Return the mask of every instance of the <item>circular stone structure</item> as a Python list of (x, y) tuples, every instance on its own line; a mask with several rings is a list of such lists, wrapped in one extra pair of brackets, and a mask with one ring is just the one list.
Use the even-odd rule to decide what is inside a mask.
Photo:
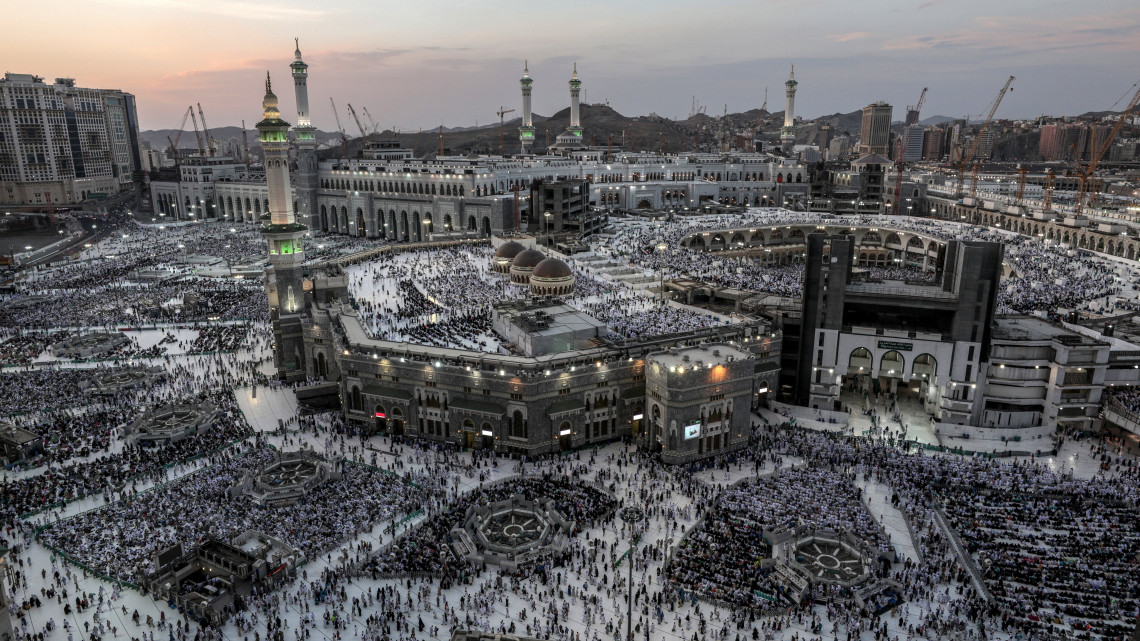
[(819, 532), (811, 534), (790, 543), (793, 550), (793, 564), (814, 583), (826, 583), (848, 585), (859, 584), (872, 576), (872, 562), (857, 543), (845, 536)]
[(510, 268), (510, 279), (512, 283), (523, 285), (529, 285), (531, 275), (538, 264), (544, 261), (546, 257), (542, 252), (535, 249), (527, 249), (516, 255)]
[(148, 411), (130, 425), (127, 430), (128, 438), (132, 443), (142, 446), (159, 446), (177, 442), (193, 436), (201, 430), (208, 428), (221, 414), (210, 402), (187, 402), (185, 403), (162, 405)]
[(495, 272), (505, 274), (509, 274), (511, 267), (516, 256), (525, 250), (525, 246), (516, 241), (508, 241), (498, 247), (495, 253), (492, 267)]
[(105, 355), (131, 345), (131, 340), (121, 332), (92, 332), (66, 338), (52, 344), (50, 350), (53, 355), (63, 358), (82, 359)]
[(113, 395), (125, 390), (148, 386), (165, 376), (164, 370), (159, 366), (145, 367), (144, 366), (94, 370), (90, 377), (79, 385), (84, 392), (90, 395)]
[(258, 469), (248, 470), (235, 485), (233, 494), (249, 496), (252, 501), (261, 506), (285, 506), (294, 504), (302, 500), (316, 488), (331, 480), (342, 479), (341, 463), (327, 460), (310, 450), (277, 453), (274, 459)]
[(543, 260), (534, 268), (530, 276), (530, 290), (532, 294), (542, 296), (566, 296), (572, 294), (574, 289), (574, 273), (568, 264), (557, 258), (550, 257)]
[(561, 553), (569, 543), (569, 536), (574, 530), (574, 523), (569, 521), (556, 509), (553, 501), (548, 499), (529, 500), (517, 495), (510, 499), (468, 509), (466, 520), (452, 530), (452, 548), (461, 557), (476, 565), (487, 563), (513, 569), (529, 564), (546, 555)]

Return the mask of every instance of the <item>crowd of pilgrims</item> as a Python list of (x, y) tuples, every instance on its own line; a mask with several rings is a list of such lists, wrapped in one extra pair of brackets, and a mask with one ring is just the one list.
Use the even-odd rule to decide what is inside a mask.
[(341, 542), (372, 530), (375, 524), (412, 512), (422, 501), (421, 492), (401, 478), (374, 467), (333, 462), (342, 468), (342, 478), (326, 481), (310, 489), (303, 500), (289, 506), (259, 505), (233, 488), (247, 472), (255, 472), (274, 459), (274, 449), (253, 444), (213, 455), (213, 466), (150, 491), (64, 521), (43, 532), (41, 541), (68, 552), (71, 557), (109, 577), (138, 584), (151, 571), (154, 554), (177, 543), (191, 546), (207, 537), (227, 540), (250, 529), (277, 538), (312, 560)]
[(758, 481), (735, 486), (723, 492), (716, 503), (700, 513), (705, 518), (700, 528), (687, 537), (672, 559), (670, 574), (677, 584), (723, 602), (742, 607), (759, 607), (767, 600), (758, 594), (775, 595), (781, 591), (778, 579), (771, 571), (761, 569), (759, 560), (770, 555), (771, 547), (765, 537), (764, 532), (776, 534), (802, 527), (810, 529), (852, 534), (878, 552), (887, 553), (890, 549), (889, 537), (863, 504), (861, 490), (853, 485), (852, 479), (827, 467), (787, 469)]
[(568, 521), (575, 524), (576, 532), (592, 527), (613, 511), (617, 503), (612, 497), (593, 487), (562, 477), (545, 474), (535, 478), (512, 478), (505, 482), (483, 486), (462, 496), (458, 500), (442, 506), (440, 510), (401, 539), (398, 545), (389, 546), (371, 558), (364, 570), (376, 577), (428, 574), (441, 577), (444, 585), (449, 585), (468, 572), (465, 561), (456, 555), (451, 545), (451, 529), (462, 526), (468, 509), (507, 500), (517, 496), (530, 501), (553, 500), (557, 511)]
[[(138, 407), (100, 409), (68, 414), (73, 420), (59, 419), (58, 429), (61, 439), (71, 438), (74, 446), (64, 449), (58, 446), (46, 447), (45, 466), (41, 473), (12, 479), (5, 478), (0, 489), (0, 513), (14, 517), (100, 492), (106, 497), (128, 492), (128, 485), (142, 478), (164, 476), (168, 465), (181, 462), (210, 452), (251, 435), (252, 431), (228, 392), (204, 392), (179, 401), (210, 400), (221, 412), (219, 418), (207, 428), (184, 440), (153, 447), (139, 447), (122, 438), (114, 439), (109, 436), (114, 429), (122, 437), (122, 422), (138, 417)], [(95, 435), (83, 433), (83, 422), (90, 414), (106, 418), (89, 426)], [(78, 456), (84, 443), (90, 444), (89, 457)], [(102, 431), (108, 436), (96, 436)]]
[[(1122, 639), (1136, 613), (1135, 540), (1140, 480), (1135, 458), (1120, 458), (1122, 444), (1104, 437), (1092, 447), (1093, 456), (1115, 463), (1088, 480), (1031, 460), (1012, 464), (994, 459), (905, 453), (887, 444), (782, 424), (754, 428), (748, 449), (685, 467), (666, 466), (628, 446), (520, 461), (489, 453), (464, 454), (439, 443), (393, 444), (390, 470), (430, 492), (402, 509), (425, 508), (428, 517), (378, 550), (366, 535), (337, 552), (323, 569), (312, 567), (276, 591), (255, 593), (233, 620), (239, 634), (268, 638), (352, 635), (367, 638), (438, 638), (455, 629), (477, 629), (572, 641), (623, 635), (626, 563), (633, 562), (635, 634), (652, 638), (735, 639), (760, 638), (938, 638), (1038, 640), (1079, 637)], [(843, 524), (844, 513), (873, 546), (884, 537), (857, 507), (861, 499), (851, 481), (887, 486), (886, 497), (911, 522), (917, 556), (875, 571), (901, 587), (861, 607), (835, 589), (814, 587), (805, 603), (757, 603), (723, 598), (752, 588), (725, 568), (751, 566), (771, 550), (760, 536), (736, 537), (707, 548), (703, 557), (686, 552), (717, 523), (715, 516), (727, 504), (748, 511), (766, 495), (717, 483), (791, 461), (810, 461), (806, 469), (781, 469), (788, 489), (769, 488), (783, 504), (750, 512), (786, 524), (794, 511), (825, 526)], [(499, 472), (520, 473), (544, 493), (560, 487), (574, 488), (567, 505), (578, 506), (582, 529), (558, 562), (507, 572), (475, 566), (445, 570), (440, 553), (448, 530), (478, 494), (462, 495), (459, 485), (481, 486)], [(82, 550), (99, 573), (140, 555), (144, 532), (169, 542), (172, 530), (192, 534), (180, 521), (197, 516), (199, 496), (218, 496), (238, 454), (213, 455), (220, 474), (204, 471), (174, 485), (178, 494), (139, 495), (105, 510), (55, 525), (45, 532), (65, 549)], [(286, 540), (327, 546), (360, 530), (333, 506), (315, 515), (307, 504), (288, 525), (304, 532), (283, 534)], [(628, 530), (617, 517), (594, 516), (595, 504), (577, 494), (588, 481), (611, 489), (619, 502), (646, 507), (642, 543), (626, 558)], [(957, 561), (947, 533), (935, 525), (934, 510), (944, 510), (971, 547), (985, 570), (985, 585), (998, 599), (987, 602)], [(999, 519), (980, 518), (971, 496), (986, 491), (1022, 506)], [(238, 516), (197, 520), (201, 533), (217, 532)], [(985, 569), (989, 558), (1022, 563), (1018, 572)], [(1037, 559), (1048, 569), (1049, 591), (1033, 581)], [(1060, 548), (1044, 556), (1035, 547), (1046, 536)], [(1072, 527), (1085, 513), (1098, 522), (1088, 530)], [(965, 533), (975, 521), (997, 533)], [(327, 528), (328, 534), (311, 535), (310, 520)], [(1007, 547), (1014, 541), (1034, 548), (1032, 554)], [(1063, 560), (1081, 572), (1064, 574), (1057, 564)], [(894, 601), (899, 605), (881, 619), (877, 612)], [(194, 506), (191, 511), (176, 507), (177, 499)], [(398, 531), (394, 519), (385, 534)], [(1114, 571), (1121, 578), (1102, 583)]]
[[(886, 226), (895, 230), (919, 233), (945, 242), (953, 239), (1004, 242), (1006, 262), (1012, 267), (1013, 275), (1003, 281), (998, 300), (999, 312), (1055, 311), (1062, 308), (1100, 311), (1140, 308), (1140, 297), (1124, 288), (1131, 286), (1126, 270), (1123, 274), (1092, 252), (1043, 243), (1038, 239), (983, 227), (929, 219), (906, 217), (877, 218), (863, 217), (844, 217), (822, 220), (815, 214), (768, 208), (754, 208), (739, 214), (688, 216), (665, 222), (652, 222), (616, 219), (614, 226), (603, 235), (590, 239), (595, 252), (656, 271), (664, 270), (668, 277), (687, 276), (726, 286), (797, 298), (802, 294), (802, 264), (772, 266), (736, 258), (719, 258), (715, 252), (694, 251), (681, 246), (681, 240), (689, 235), (714, 230), (747, 228), (765, 225), (825, 224), (837, 226)], [(933, 274), (907, 262), (896, 266), (867, 268), (866, 278), (933, 282)], [(663, 251), (656, 248), (663, 241), (670, 248)], [(1102, 300), (1115, 295), (1121, 296), (1115, 301)]]
[(1140, 413), (1140, 387), (1134, 386), (1111, 386), (1105, 388), (1105, 395), (1121, 404), (1127, 410), (1133, 412)]
[[(401, 253), (384, 253), (374, 260), (347, 267), (352, 297), (351, 302), (360, 314), (364, 327), (374, 338), (497, 352), (503, 340), (492, 328), (492, 308), (495, 304), (524, 296), (528, 289), (511, 283), (507, 277), (491, 271), (493, 249), (487, 247), (453, 247)], [(575, 293), (565, 298), (570, 305), (593, 314), (606, 323), (615, 338), (638, 338), (684, 331), (726, 322), (715, 315), (674, 307), (619, 284), (603, 281), (569, 259), (575, 278)]]

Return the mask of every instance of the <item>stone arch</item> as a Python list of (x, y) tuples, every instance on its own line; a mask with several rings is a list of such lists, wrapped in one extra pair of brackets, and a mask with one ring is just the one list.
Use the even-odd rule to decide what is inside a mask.
[(890, 350), (882, 355), (880, 359), (879, 370), (879, 375), (898, 376), (900, 378), (905, 370), (905, 358), (902, 353), (896, 350)]
[(930, 353), (923, 353), (913, 358), (911, 370), (912, 375), (916, 375), (920, 378), (929, 382), (933, 382), (937, 371), (937, 360)]

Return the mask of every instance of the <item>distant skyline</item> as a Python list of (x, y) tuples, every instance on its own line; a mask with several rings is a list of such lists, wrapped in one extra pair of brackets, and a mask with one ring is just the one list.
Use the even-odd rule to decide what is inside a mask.
[(296, 121), (290, 64), (296, 36), (310, 70), (309, 97), (314, 125), (329, 132), (336, 128), (328, 97), (335, 98), (346, 133), (358, 135), (344, 103), (367, 108), (383, 128), (414, 130), (496, 123), (499, 107), (519, 109), (519, 78), (526, 59), (534, 82), (534, 112), (547, 117), (569, 105), (567, 81), (577, 60), (585, 103), (606, 102), (624, 115), (688, 116), (693, 95), (710, 115), (759, 108), (767, 85), (769, 111), (784, 110), (784, 84), (791, 64), (796, 65), (796, 115), (808, 118), (854, 110), (881, 99), (893, 104), (895, 121), (926, 85), (930, 88), (922, 116), (979, 117), (1010, 74), (1018, 77), (996, 116), (1020, 118), (1108, 110), (1140, 77), (1140, 7), (1131, 1), (1062, 2), (945, 0), (837, 2), (818, 0), (731, 0), (698, 4), (674, 0), (566, 3), (506, 1), (490, 4), (446, 0), (428, 5), (404, 2), (213, 0), (65, 0), (50, 3), (16, 3), (7, 10), (8, 32), (0, 45), (6, 71), (75, 79), (80, 86), (121, 89), (137, 95), (141, 129), (176, 128), (187, 106), (200, 102), (212, 126), (251, 125), (257, 120), (265, 70), (270, 70), (285, 120)]

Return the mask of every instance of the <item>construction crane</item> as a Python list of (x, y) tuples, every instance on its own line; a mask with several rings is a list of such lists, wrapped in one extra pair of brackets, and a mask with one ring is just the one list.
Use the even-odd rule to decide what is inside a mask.
[(365, 117), (369, 123), (371, 128), (370, 133), (374, 134), (378, 133), (379, 126), (373, 118), (369, 112), (366, 106), (362, 107), (362, 112)]
[(184, 114), (175, 134), (172, 139), (169, 135), (167, 138), (170, 143), (171, 155), (176, 167), (179, 163), (178, 144), (185, 128), (185, 125), (190, 115), (192, 110), (188, 108)]
[(334, 112), (334, 116), (337, 124), (341, 139), (341, 150), (340, 159), (343, 160), (346, 155), (347, 137), (339, 118), (339, 114), (335, 105), (335, 101), (330, 96), (330, 103)]
[(1015, 195), (1015, 204), (1020, 205), (1024, 205), (1024, 194), (1027, 180), (1028, 168), (1024, 166), (1018, 165), (1018, 180)]
[[(895, 181), (894, 196), (892, 206), (892, 213), (899, 216), (902, 197), (902, 176), (905, 163), (905, 158), (913, 126), (908, 125), (904, 127), (904, 134), (900, 153), (897, 156), (895, 166)], [(924, 87), (921, 92), (918, 101), (913, 109), (916, 115), (916, 124), (918, 116), (925, 101), (928, 88)], [(908, 108), (908, 112), (912, 110)]]
[(765, 90), (764, 99), (763, 103), (761, 107), (761, 112), (766, 112), (767, 110), (768, 94), (768, 88), (766, 85)]
[(198, 127), (197, 120), (192, 105), (189, 109), (191, 120), (192, 121), (195, 135), (200, 157), (205, 157), (206, 154), (201, 135)]
[(216, 145), (208, 127), (201, 105), (197, 102), (198, 112), (201, 119), (203, 130), (210, 157), (214, 157), (216, 154)]
[(368, 134), (365, 130), (358, 116), (351, 103), (346, 103), (348, 110), (352, 116), (361, 134), (362, 140), (366, 143), (368, 139)]
[(515, 109), (505, 109), (501, 106), (499, 111), (495, 112), (500, 118), (499, 136), (500, 150), (500, 156), (503, 155), (504, 146), (503, 137), (504, 115), (515, 112)]
[(1095, 177), (1095, 172), (1101, 160), (1109, 150), (1116, 136), (1122, 128), (1124, 124), (1131, 116), (1140, 101), (1140, 89), (1137, 89), (1129, 103), (1100, 145), (1095, 147), (1090, 155), (1090, 160), (1088, 164), (1083, 170), (1079, 170), (1079, 188), (1074, 204), (1074, 210), (1077, 215), (1083, 213), (1086, 195), (1091, 197), (1094, 192), (1092, 188)]
[(1044, 184), (1042, 201), (1043, 211), (1051, 211), (1055, 184), (1055, 174), (1054, 170), (1050, 169), (1047, 172)]
[(244, 120), (242, 120), (242, 132), (244, 155), (244, 159), (247, 171), (248, 172), (250, 168), (250, 158), (248, 140), (247, 132)]
[[(971, 145), (969, 150), (959, 163), (957, 175), (956, 198), (962, 198), (964, 187), (963, 177), (966, 164), (973, 162), (976, 151), (988, 128), (998, 107), (1005, 95), (1010, 89), (1012, 83), (1015, 79), (1014, 75), (1010, 76), (994, 100), (988, 113)], [(970, 197), (976, 200), (978, 181), (978, 175), (980, 168), (980, 164), (975, 161), (972, 168)]]

